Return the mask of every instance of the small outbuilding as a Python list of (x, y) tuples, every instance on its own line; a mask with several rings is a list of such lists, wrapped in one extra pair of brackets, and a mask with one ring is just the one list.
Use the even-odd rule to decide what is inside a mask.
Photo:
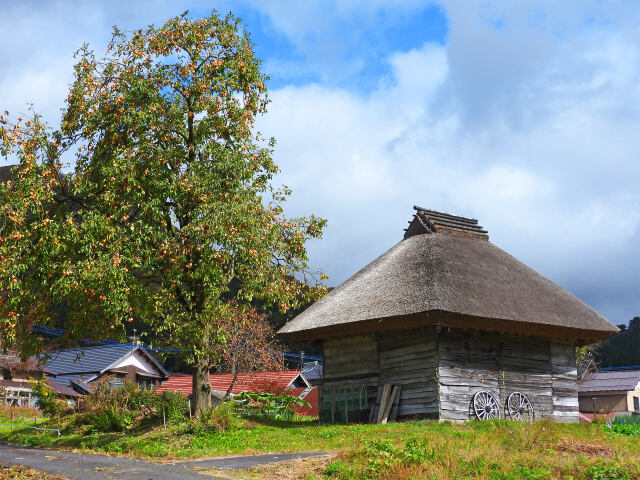
[(610, 367), (601, 371), (587, 371), (578, 381), (579, 409), (585, 418), (593, 418), (594, 414), (604, 414), (617, 416), (640, 415), (640, 367)]
[(19, 407), (31, 407), (35, 405), (36, 398), (32, 390), (31, 381), (42, 381), (55, 393), (59, 396), (66, 399), (70, 404), (74, 404), (78, 395), (73, 389), (59, 384), (49, 377), (55, 377), (56, 374), (39, 363), (33, 356), (22, 362), (15, 352), (9, 352), (0, 355), (0, 404)]
[[(546, 418), (571, 422), (578, 422), (578, 400), (575, 346), (604, 339), (619, 329), (570, 293), (525, 265), (491, 243), (487, 232), (473, 219), (415, 207), (415, 213), (400, 242), (300, 314), (278, 332), (285, 337), (299, 342), (313, 342), (323, 351), (324, 365), (321, 394), (321, 418), (341, 406), (350, 411), (336, 418), (381, 420), (410, 417), (459, 420), (502, 417), (518, 419)], [(353, 399), (354, 392), (364, 392), (360, 398)]]

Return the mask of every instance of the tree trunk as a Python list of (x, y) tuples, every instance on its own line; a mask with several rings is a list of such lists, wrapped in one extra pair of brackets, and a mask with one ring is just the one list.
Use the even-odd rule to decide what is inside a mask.
[(205, 365), (199, 364), (194, 367), (192, 378), (192, 411), (195, 416), (197, 416), (211, 408), (211, 388), (209, 374), (209, 368)]

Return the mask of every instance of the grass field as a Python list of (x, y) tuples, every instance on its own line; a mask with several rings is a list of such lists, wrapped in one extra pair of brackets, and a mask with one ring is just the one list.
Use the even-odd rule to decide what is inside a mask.
[[(142, 425), (117, 433), (97, 433), (72, 416), (61, 421), (43, 420), (42, 425), (63, 429), (61, 438), (54, 433), (0, 427), (0, 441), (25, 446), (99, 452), (155, 458), (179, 458), (267, 452), (331, 451), (337, 454), (331, 461), (307, 471), (300, 469), (299, 476), (286, 478), (353, 480), (362, 478), (383, 479), (430, 479), (553, 480), (640, 480), (640, 436), (619, 434), (610, 431), (604, 425), (560, 424), (545, 421), (528, 424), (502, 421), (459, 424), (430, 421), (417, 421), (378, 425), (324, 425), (308, 420), (288, 422), (235, 420), (230, 428), (224, 431), (194, 429), (190, 423), (149, 428)], [(261, 478), (261, 471), (243, 472), (246, 478)], [(13, 419), (32, 423), (33, 419)]]

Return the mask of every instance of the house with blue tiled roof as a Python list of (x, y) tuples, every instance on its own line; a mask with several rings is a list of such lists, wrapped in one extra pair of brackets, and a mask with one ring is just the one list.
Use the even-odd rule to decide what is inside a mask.
[(157, 359), (147, 350), (138, 345), (122, 344), (116, 343), (73, 348), (50, 352), (44, 360), (46, 368), (55, 374), (56, 380), (61, 385), (70, 387), (81, 393), (88, 393), (97, 380), (111, 375), (114, 385), (121, 385), (126, 382), (132, 382), (141, 387), (154, 388), (169, 377), (168, 373)]

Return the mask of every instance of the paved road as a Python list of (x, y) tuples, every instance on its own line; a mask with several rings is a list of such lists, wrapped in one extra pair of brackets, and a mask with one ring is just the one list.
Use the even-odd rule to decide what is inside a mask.
[(224, 477), (207, 475), (199, 472), (208, 469), (225, 470), (242, 469), (262, 464), (321, 455), (326, 453), (317, 452), (218, 458), (206, 460), (181, 461), (167, 464), (152, 463), (133, 458), (113, 457), (104, 455), (84, 454), (59, 451), (24, 448), (5, 445), (0, 445), (0, 463), (11, 465), (19, 464), (32, 467), (49, 473), (61, 475), (70, 480), (183, 480), (214, 479), (225, 480)]

